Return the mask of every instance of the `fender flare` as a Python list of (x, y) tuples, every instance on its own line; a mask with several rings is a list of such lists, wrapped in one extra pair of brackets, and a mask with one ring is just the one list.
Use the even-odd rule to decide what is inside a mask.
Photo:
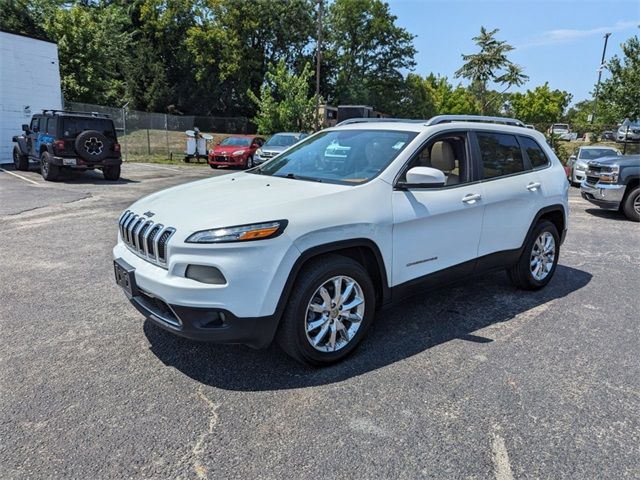
[(28, 155), (28, 153), (26, 143), (26, 138), (23, 136), (14, 136), (12, 140), (16, 143), (20, 151), (23, 155)]
[(290, 271), (277, 304), (274, 316), (277, 318), (278, 324), (285, 309), (292, 289), (296, 279), (302, 268), (309, 260), (321, 255), (331, 253), (337, 253), (341, 250), (352, 248), (365, 248), (369, 250), (373, 253), (380, 278), (379, 280), (381, 297), (380, 300), (381, 305), (389, 304), (391, 297), (391, 290), (388, 284), (388, 277), (387, 272), (382, 255), (378, 246), (374, 241), (366, 238), (357, 238), (355, 239), (343, 240), (314, 246), (302, 252), (295, 262)]

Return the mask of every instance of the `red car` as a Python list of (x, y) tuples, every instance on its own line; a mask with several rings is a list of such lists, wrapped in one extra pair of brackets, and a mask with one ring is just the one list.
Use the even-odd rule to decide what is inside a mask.
[(265, 140), (261, 137), (253, 135), (235, 135), (227, 137), (223, 140), (209, 152), (208, 158), (208, 162), (212, 169), (221, 166), (231, 166), (247, 168), (252, 168), (254, 165), (254, 155), (257, 149), (261, 147)]

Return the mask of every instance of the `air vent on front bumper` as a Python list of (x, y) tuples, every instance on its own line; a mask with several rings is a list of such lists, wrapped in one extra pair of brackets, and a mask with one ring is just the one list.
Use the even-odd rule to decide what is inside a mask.
[(146, 217), (138, 215), (128, 210), (120, 217), (119, 226), (121, 237), (129, 249), (137, 255), (150, 262), (166, 268), (167, 260), (167, 244), (171, 236), (176, 232), (174, 228), (155, 223)]

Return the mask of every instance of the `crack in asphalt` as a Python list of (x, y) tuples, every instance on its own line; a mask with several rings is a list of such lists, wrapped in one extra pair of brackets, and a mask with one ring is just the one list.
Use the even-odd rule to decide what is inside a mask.
[[(202, 464), (202, 455), (204, 452), (205, 439), (212, 434), (218, 422), (219, 418), (217, 411), (221, 404), (216, 404), (205, 395), (202, 384), (196, 392), (196, 396), (201, 399), (208, 409), (209, 412), (207, 428), (198, 436), (190, 452), (186, 453), (178, 462), (178, 465), (183, 465), (190, 460), (191, 465), (198, 479), (208, 479), (206, 467)], [(181, 475), (177, 478), (183, 478)]]

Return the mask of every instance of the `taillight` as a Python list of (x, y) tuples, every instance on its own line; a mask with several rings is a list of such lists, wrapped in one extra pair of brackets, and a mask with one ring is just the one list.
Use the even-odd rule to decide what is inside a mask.
[(61, 152), (65, 150), (65, 144), (64, 140), (58, 140), (54, 141), (54, 150), (58, 152)]
[(121, 148), (119, 143), (114, 143), (113, 146), (113, 151), (120, 154)]

